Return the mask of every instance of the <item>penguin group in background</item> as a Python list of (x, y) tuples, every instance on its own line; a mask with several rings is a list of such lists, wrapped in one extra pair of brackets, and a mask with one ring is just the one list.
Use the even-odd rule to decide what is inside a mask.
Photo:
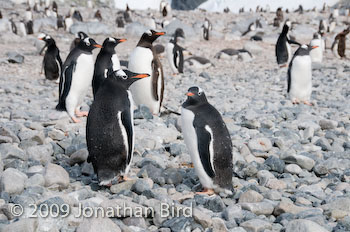
[(174, 36), (167, 44), (166, 48), (167, 56), (171, 69), (174, 74), (181, 73), (183, 73), (184, 58), (183, 53), (183, 48), (178, 45), (177, 41), (179, 37), (184, 38), (185, 38), (184, 32), (182, 28), (177, 28), (174, 34)]
[(310, 99), (312, 91), (312, 61), (310, 55), (310, 50), (317, 48), (317, 46), (309, 46), (304, 44), (299, 47), (295, 53), (289, 65), (288, 70), (288, 82), (287, 91), (291, 100), (293, 104), (298, 104), (301, 102), (307, 105), (313, 105), (310, 103)]
[(204, 189), (202, 193), (209, 194), (213, 194), (215, 190), (226, 190), (227, 193), (232, 193), (232, 175), (233, 171), (232, 158), (232, 144), (229, 132), (219, 112), (208, 102), (204, 92), (199, 87), (192, 87), (188, 89), (187, 100), (183, 103), (181, 111), (181, 117), (182, 131), (185, 143), (190, 154), (195, 170)]
[(124, 21), (127, 23), (132, 23), (131, 15), (130, 14), (130, 10), (127, 4), (126, 9), (123, 13)]
[(287, 20), (284, 25), (282, 31), (282, 33), (280, 34), (276, 44), (275, 51), (277, 62), (280, 67), (286, 67), (288, 63), (292, 56), (291, 52), (291, 48), (290, 44), (295, 44), (300, 46), (300, 43), (290, 39), (288, 33), (288, 32), (291, 27), (291, 21)]
[(70, 48), (70, 52), (71, 51), (78, 45), (81, 40), (83, 40), (89, 36), (85, 33), (81, 31), (80, 31), (76, 34), (76, 38), (72, 41)]
[(205, 18), (205, 19), (204, 23), (202, 27), (203, 27), (203, 37), (205, 40), (209, 40), (209, 31), (212, 30), (212, 25), (210, 21), (208, 20), (210, 19)]
[(279, 7), (276, 12), (276, 16), (279, 21), (282, 22), (283, 22), (284, 18), (282, 9), (283, 8)]
[(132, 96), (129, 90), (130, 85), (149, 76), (148, 74), (136, 74), (126, 70), (118, 70), (111, 73), (102, 84), (93, 102), (87, 119), (86, 130), (86, 137), (89, 154), (87, 161), (92, 163), (94, 169), (97, 174), (100, 184), (110, 186), (113, 180), (118, 179), (121, 175), (125, 180), (133, 158), (134, 142), (133, 105), (133, 101)]
[(44, 56), (43, 63), (43, 67), (46, 79), (51, 80), (56, 80), (58, 81), (61, 74), (62, 66), (62, 61), (60, 57), (60, 52), (57, 46), (56, 45), (55, 41), (51, 36), (47, 35), (43, 35), (39, 37), (39, 39), (45, 41), (47, 49)]
[(150, 76), (132, 84), (130, 88), (131, 91), (136, 104), (138, 105), (142, 104), (147, 106), (153, 114), (158, 114), (160, 111), (163, 99), (164, 89), (164, 77), (162, 65), (158, 57), (152, 44), (158, 37), (164, 35), (164, 32), (157, 32), (153, 30), (147, 30), (141, 37), (136, 47), (132, 52), (129, 58), (128, 67), (129, 70), (136, 73), (146, 73), (150, 75)]
[(323, 57), (323, 40), (320, 34), (318, 33), (314, 33), (313, 39), (310, 42), (310, 46), (312, 47), (316, 47), (317, 45), (317, 48), (312, 49), (310, 52), (311, 59), (313, 63), (322, 63)]
[(95, 13), (94, 18), (98, 19), (98, 21), (102, 21), (103, 20), (102, 17), (100, 10), (97, 10)]
[(124, 23), (123, 16), (117, 16), (116, 21), (117, 27), (120, 28), (124, 28)]
[(72, 18), (77, 20), (78, 21), (82, 22), (83, 20), (83, 18), (79, 10), (74, 10), (72, 17)]
[(118, 44), (126, 41), (126, 39), (119, 39), (111, 37), (107, 38), (106, 38), (102, 45), (102, 47), (96, 59), (93, 77), (92, 82), (93, 95), (95, 99), (97, 91), (107, 76), (109, 71), (110, 72), (115, 71), (120, 69), (120, 62), (115, 50), (115, 48)]
[(345, 53), (346, 49), (346, 39), (347, 33), (348, 35), (350, 31), (350, 27), (348, 27), (348, 28), (337, 34), (335, 38), (331, 48), (333, 52), (334, 55), (338, 58), (344, 58), (346, 57)]
[(101, 48), (102, 46), (98, 44), (91, 38), (87, 37), (79, 42), (79, 43), (69, 54), (63, 65), (62, 69), (62, 73), (60, 77), (59, 88), (59, 101), (56, 109), (60, 111), (66, 111), (75, 124), (81, 121), (75, 117), (87, 116), (87, 112), (81, 112), (80, 107), (86, 94), (88, 89), (91, 84), (93, 75), (94, 67), (94, 62), (93, 57), (92, 50), (96, 48)]
[(160, 12), (162, 13), (163, 17), (164, 17), (168, 16), (171, 10), (170, 4), (169, 3), (165, 1), (161, 1), (160, 4)]

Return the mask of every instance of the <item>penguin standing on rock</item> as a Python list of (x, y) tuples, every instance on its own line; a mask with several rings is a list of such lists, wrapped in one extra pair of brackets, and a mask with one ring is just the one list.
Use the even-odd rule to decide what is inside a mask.
[(289, 65), (288, 70), (288, 82), (287, 91), (291, 100), (292, 100), (293, 104), (298, 104), (301, 102), (307, 105), (311, 106), (310, 99), (312, 91), (312, 61), (310, 55), (310, 51), (313, 49), (318, 48), (318, 46), (301, 45), (297, 50), (294, 55)]
[(209, 31), (212, 30), (212, 25), (210, 21), (208, 20), (210, 19), (205, 18), (205, 19), (204, 23), (202, 27), (203, 27), (203, 37), (205, 40), (209, 40)]
[(88, 112), (81, 112), (80, 107), (91, 83), (93, 75), (94, 69), (94, 62), (93, 57), (92, 50), (96, 48), (101, 48), (102, 46), (98, 44), (91, 38), (88, 37), (80, 41), (78, 45), (70, 52), (66, 60), (63, 65), (62, 69), (62, 73), (60, 77), (59, 90), (59, 101), (56, 109), (60, 111), (67, 111), (68, 115), (72, 118), (73, 122), (77, 123), (81, 121), (74, 116), (82, 117), (83, 116), (87, 116)]
[(232, 189), (232, 175), (233, 171), (232, 158), (232, 142), (227, 128), (219, 112), (208, 102), (204, 93), (199, 87), (190, 87), (187, 94), (187, 100), (183, 103), (182, 108), (181, 115), (182, 131), (185, 143), (190, 154), (195, 170), (204, 189), (204, 191), (200, 194), (213, 194), (214, 190), (225, 190), (225, 192), (230, 193)]
[(148, 74), (139, 74), (133, 73), (127, 70), (118, 70), (109, 74), (107, 78), (102, 84), (91, 107), (87, 120), (86, 129), (86, 137), (89, 154), (87, 161), (91, 162), (98, 177), (100, 185), (110, 186), (113, 180), (117, 179), (122, 175), (125, 180), (131, 164), (133, 156), (134, 142), (133, 107), (132, 95), (129, 90), (129, 86), (135, 82), (149, 76)]
[(290, 39), (288, 33), (288, 32), (291, 27), (291, 23), (288, 19), (284, 24), (282, 32), (279, 37), (276, 44), (275, 51), (278, 65), (281, 67), (286, 67), (288, 63), (292, 56), (291, 52), (291, 48), (290, 44), (295, 44), (300, 46), (300, 43), (297, 42)]
[(166, 47), (167, 51), (167, 57), (171, 68), (173, 73), (175, 74), (179, 73), (183, 73), (184, 58), (183, 55), (183, 48), (178, 45), (177, 43), (177, 39), (180, 37), (185, 38), (184, 33), (184, 32), (181, 28), (177, 28), (174, 35), (174, 38), (170, 40)]
[(158, 114), (160, 111), (163, 99), (164, 89), (164, 77), (162, 65), (158, 57), (152, 44), (158, 37), (164, 35), (166, 32), (157, 32), (153, 30), (147, 30), (142, 36), (138, 43), (136, 47), (132, 52), (129, 59), (128, 65), (128, 69), (133, 72), (138, 73), (146, 73), (150, 75), (150, 76), (132, 84), (130, 88), (131, 91), (136, 104), (138, 105), (142, 104), (147, 106), (153, 114)]
[(56, 45), (55, 41), (51, 36), (47, 35), (43, 35), (39, 37), (39, 39), (45, 41), (47, 49), (44, 56), (43, 63), (43, 67), (45, 74), (46, 79), (51, 80), (55, 80), (59, 81), (59, 78), (61, 74), (62, 66), (62, 61), (60, 57), (60, 53), (59, 50)]
[(350, 31), (350, 27), (348, 27), (348, 28), (344, 30), (338, 34), (337, 34), (331, 48), (334, 54), (337, 58), (344, 58), (346, 57), (345, 53), (346, 49), (346, 39), (347, 33), (348, 35)]
[(120, 62), (118, 57), (115, 51), (115, 48), (118, 44), (126, 41), (126, 39), (119, 39), (110, 37), (106, 39), (102, 45), (102, 48), (96, 59), (93, 78), (92, 81), (93, 96), (95, 98), (97, 91), (107, 76), (109, 71), (115, 71), (120, 69)]

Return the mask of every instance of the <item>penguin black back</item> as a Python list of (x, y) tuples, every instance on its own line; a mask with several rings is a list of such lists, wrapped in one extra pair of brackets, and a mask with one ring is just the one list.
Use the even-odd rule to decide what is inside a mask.
[(53, 80), (55, 80), (59, 78), (62, 68), (62, 61), (60, 57), (60, 54), (59, 50), (56, 45), (55, 41), (51, 36), (47, 35), (46, 36), (39, 38), (44, 41), (45, 41), (47, 49), (44, 56), (43, 63), (44, 70), (46, 79)]

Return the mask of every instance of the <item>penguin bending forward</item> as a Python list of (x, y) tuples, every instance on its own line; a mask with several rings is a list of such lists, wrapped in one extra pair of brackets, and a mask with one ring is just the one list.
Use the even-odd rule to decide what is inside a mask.
[(220, 191), (224, 190), (227, 193), (231, 193), (232, 187), (232, 176), (233, 172), (232, 155), (232, 142), (227, 128), (219, 112), (208, 102), (204, 93), (199, 87), (190, 87), (187, 94), (187, 100), (183, 103), (181, 115), (182, 131), (186, 145), (190, 154), (195, 170), (204, 189), (204, 194), (214, 194), (214, 189)]
[(301, 102), (307, 105), (311, 106), (310, 99), (312, 91), (312, 61), (310, 55), (310, 51), (315, 48), (318, 48), (318, 46), (313, 46), (303, 45), (298, 48), (293, 57), (289, 65), (288, 70), (288, 82), (287, 91), (291, 100), (293, 104), (298, 104)]
[(110, 73), (100, 87), (100, 91), (97, 92), (95, 99), (92, 105), (87, 119), (86, 130), (86, 137), (89, 154), (87, 161), (92, 163), (94, 169), (97, 174), (100, 184), (110, 186), (112, 181), (122, 175), (125, 180), (132, 161), (134, 145), (133, 103), (132, 96), (129, 90), (129, 86), (136, 81), (149, 76), (148, 74), (139, 74), (133, 73), (127, 70), (118, 70)]
[(93, 75), (94, 69), (94, 62), (93, 57), (92, 50), (96, 48), (101, 48), (102, 46), (98, 44), (91, 38), (88, 37), (83, 40), (81, 40), (77, 46), (70, 52), (66, 60), (63, 65), (62, 69), (62, 73), (60, 78), (59, 89), (59, 101), (56, 109), (60, 111), (67, 111), (68, 115), (72, 118), (73, 122), (77, 123), (81, 121), (74, 116), (82, 117), (83, 116), (87, 116), (88, 112), (80, 112), (80, 107), (91, 83)]
[(43, 63), (43, 67), (45, 74), (46, 79), (51, 80), (59, 80), (60, 74), (61, 76), (62, 65), (62, 61), (60, 57), (60, 53), (59, 50), (56, 45), (55, 41), (51, 36), (47, 35), (42, 35), (44, 36), (39, 37), (39, 39), (45, 41), (47, 49), (44, 56)]
[(164, 35), (164, 32), (157, 32), (153, 30), (147, 30), (142, 36), (136, 47), (132, 52), (129, 59), (128, 65), (128, 69), (133, 72), (138, 73), (146, 73), (150, 75), (150, 76), (132, 84), (130, 87), (132, 94), (136, 104), (138, 105), (142, 104), (147, 106), (153, 114), (158, 114), (160, 111), (162, 103), (164, 91), (164, 78), (162, 66), (160, 61), (152, 44), (158, 37)]
[(120, 62), (118, 57), (115, 51), (115, 48), (118, 44), (126, 41), (126, 39), (120, 39), (109, 37), (110, 38), (106, 38), (102, 45), (102, 48), (96, 59), (93, 78), (92, 81), (93, 96), (95, 98), (97, 91), (107, 76), (108, 71), (115, 71), (120, 69)]
[(282, 32), (279, 37), (276, 44), (275, 51), (277, 62), (280, 67), (286, 67), (292, 56), (290, 44), (295, 44), (299, 46), (301, 46), (301, 44), (289, 38), (288, 32), (291, 27), (291, 21), (287, 20), (284, 25), (282, 31)]
[(174, 74), (181, 73), (183, 73), (184, 60), (183, 53), (183, 48), (178, 45), (177, 42), (178, 37), (180, 37), (185, 38), (184, 33), (184, 32), (181, 28), (177, 28), (174, 35), (174, 38), (169, 41), (166, 48), (167, 53), (167, 57), (172, 71)]

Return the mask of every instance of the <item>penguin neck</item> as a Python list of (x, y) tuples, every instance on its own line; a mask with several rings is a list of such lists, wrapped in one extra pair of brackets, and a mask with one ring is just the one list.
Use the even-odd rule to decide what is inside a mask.
[(283, 32), (281, 33), (286, 35), (289, 31), (289, 27), (286, 25), (285, 24), (282, 31)]
[(201, 105), (208, 104), (208, 103), (207, 99), (203, 99), (200, 101), (196, 101), (192, 99), (188, 99), (183, 103), (182, 107), (188, 109), (193, 109), (193, 108), (201, 106)]
[(144, 40), (141, 39), (137, 45), (138, 47), (142, 47), (152, 49), (153, 45), (152, 46), (152, 42)]
[(115, 46), (107, 46), (103, 48), (103, 52), (110, 53), (111, 54), (115, 54), (116, 53), (115, 50)]

